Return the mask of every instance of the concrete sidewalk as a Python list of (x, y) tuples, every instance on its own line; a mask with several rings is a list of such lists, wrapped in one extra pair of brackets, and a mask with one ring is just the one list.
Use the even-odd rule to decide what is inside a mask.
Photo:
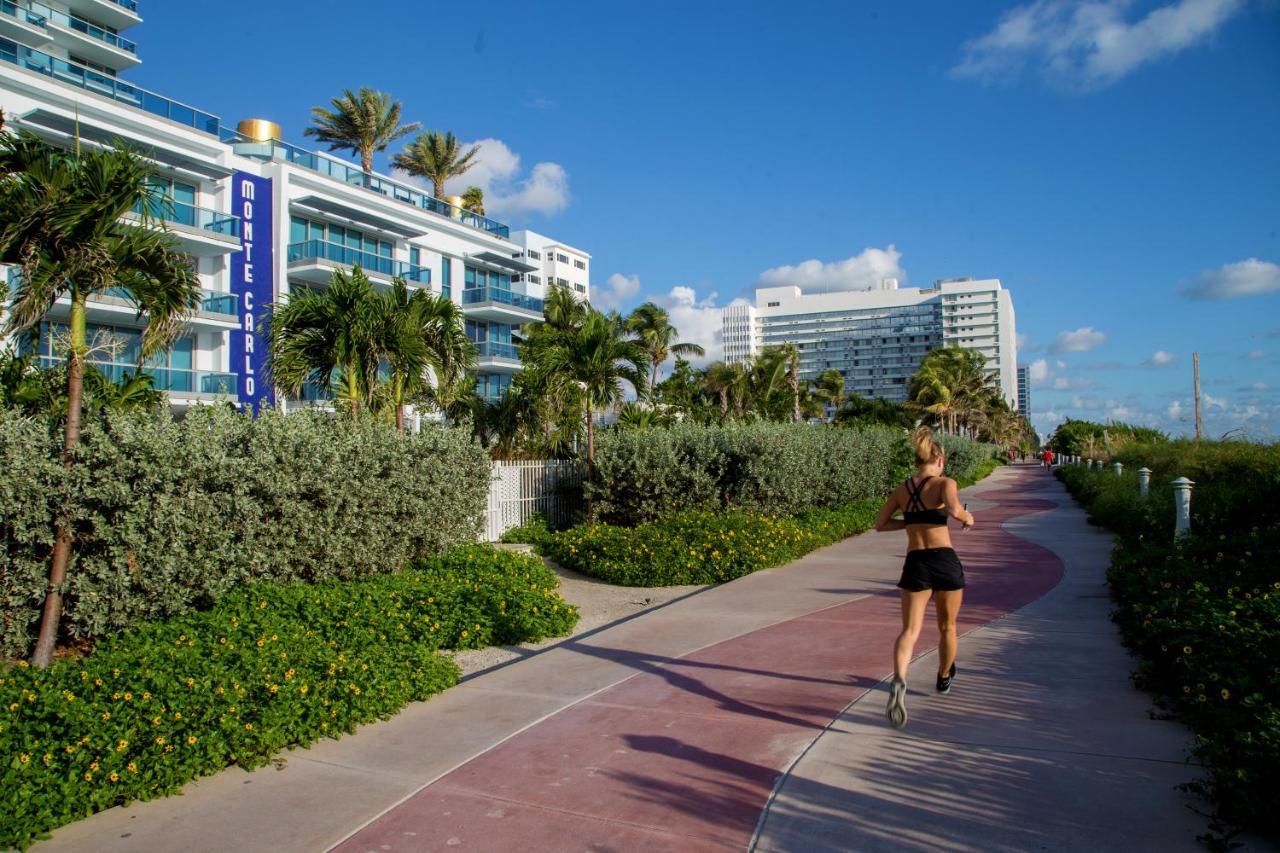
[(1194, 774), (1181, 764), (1188, 735), (1174, 724), (1148, 720), (1146, 699), (1127, 684), (1129, 662), (1105, 616), (1108, 606), (1101, 578), (1108, 541), (1088, 528), (1053, 480), (1037, 468), (1007, 468), (965, 493), (980, 526), (955, 538), (971, 582), (962, 619), (961, 676), (951, 697), (925, 695), (935, 664), (926, 656), (917, 662), (909, 728), (898, 734), (883, 725), (881, 681), (889, 670), (889, 645), (898, 627), (895, 583), (905, 543), (902, 534), (868, 534), (815, 552), (791, 564), (715, 587), (465, 680), (459, 687), (348, 737), (289, 753), (281, 769), (229, 770), (189, 785), (183, 796), (117, 808), (59, 830), (40, 850), (379, 850), (742, 849), (752, 843), (770, 850), (856, 849), (913, 844), (931, 849), (1050, 849), (1189, 848), (1203, 826), (1171, 787)]

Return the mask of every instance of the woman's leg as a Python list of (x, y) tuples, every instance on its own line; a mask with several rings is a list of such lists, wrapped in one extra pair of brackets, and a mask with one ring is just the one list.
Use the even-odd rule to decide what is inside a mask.
[(939, 675), (944, 676), (948, 675), (957, 655), (958, 643), (956, 624), (963, 597), (963, 589), (948, 591), (938, 591), (935, 595), (935, 606), (940, 637), (939, 646)]
[(915, 644), (921, 632), (925, 612), (932, 590), (913, 591), (901, 590), (901, 599), (903, 628), (894, 645), (894, 670), (895, 676), (905, 681), (909, 664)]

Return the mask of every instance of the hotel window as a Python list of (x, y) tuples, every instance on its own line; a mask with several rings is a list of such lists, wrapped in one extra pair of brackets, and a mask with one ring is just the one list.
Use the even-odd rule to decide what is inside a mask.
[(575, 259), (573, 262), (575, 268), (582, 270), (586, 270), (586, 265), (583, 261)]
[(527, 274), (527, 281), (531, 283), (537, 284), (541, 284), (541, 277), (535, 274)]
[[(392, 243), (354, 229), (295, 216), (290, 219), (290, 245), (316, 240), (328, 244), (328, 248), (348, 251), (325, 251), (325, 257), (347, 263), (359, 262), (371, 268), (390, 268), (387, 262), (377, 262), (379, 258), (389, 261), (393, 255)], [(353, 260), (343, 261), (344, 256)], [(361, 255), (370, 256), (362, 260)]]
[(531, 259), (537, 260), (541, 260), (541, 255), (538, 251), (534, 250), (526, 250), (526, 256)]
[(195, 209), (196, 195), (196, 186), (160, 176), (150, 176), (146, 182), (149, 195), (148, 212), (151, 216), (193, 227), (197, 226)]
[(556, 258), (557, 261), (563, 263), (569, 263), (569, 257), (563, 254), (557, 253)]
[(70, 53), (69, 60), (73, 63), (84, 66), (102, 74), (112, 77), (116, 77), (116, 72), (112, 69), (104, 65), (83, 58)]
[(510, 290), (511, 279), (509, 274), (489, 271), (472, 267), (465, 266), (464, 285), (467, 290), (488, 287), (503, 290)]

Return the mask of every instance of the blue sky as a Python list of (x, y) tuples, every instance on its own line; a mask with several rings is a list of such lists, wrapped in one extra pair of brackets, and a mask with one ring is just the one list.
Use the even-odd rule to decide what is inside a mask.
[(788, 274), (826, 286), (856, 288), (889, 273), (916, 287), (950, 276), (999, 277), (1014, 295), (1024, 363), (1034, 367), (1033, 410), (1042, 432), (1064, 416), (1141, 421), (1178, 433), (1190, 429), (1191, 352), (1200, 351), (1210, 433), (1242, 427), (1257, 437), (1280, 435), (1280, 5), (1274, 0), (1188, 0), (1004, 3), (556, 3), (421, 4), (415, 0), (367, 0), (359, 5), (238, 3), (239, 14), (208, 14), (205, 4), (140, 2), (145, 22), (134, 31), (144, 62), (131, 79), (234, 121), (252, 115), (278, 121), (291, 141), (302, 142), (310, 111), (348, 87), (375, 86), (402, 100), (407, 117), (483, 145), (481, 167), (469, 177), (487, 187), (490, 211), (513, 225), (542, 231), (591, 252), (597, 301), (623, 310), (649, 297), (669, 307), (684, 336), (717, 350), (718, 307)]

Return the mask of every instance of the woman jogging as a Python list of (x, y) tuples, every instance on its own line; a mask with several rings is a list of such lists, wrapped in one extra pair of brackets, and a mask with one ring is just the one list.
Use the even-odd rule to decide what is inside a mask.
[[(942, 475), (945, 461), (943, 447), (935, 441), (929, 427), (920, 427), (911, 435), (918, 475), (907, 480), (892, 493), (880, 511), (875, 526), (878, 531), (907, 530), (908, 548), (900, 582), (903, 628), (894, 645), (894, 671), (887, 714), (892, 726), (903, 727), (907, 719), (905, 700), (908, 665), (921, 630), (928, 600), (934, 596), (939, 632), (939, 667), (936, 688), (939, 693), (948, 693), (956, 673), (957, 636), (956, 623), (965, 584), (963, 569), (952, 546), (947, 526), (949, 516), (958, 519), (966, 529), (973, 525), (973, 517), (960, 503), (955, 481)], [(893, 517), (899, 511), (903, 512), (901, 520)]]

